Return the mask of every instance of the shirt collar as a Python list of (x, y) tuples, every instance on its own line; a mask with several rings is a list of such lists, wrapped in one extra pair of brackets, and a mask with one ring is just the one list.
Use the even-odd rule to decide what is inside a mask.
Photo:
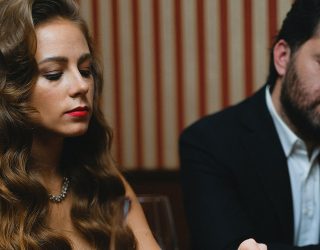
[(280, 139), (280, 141), (284, 150), (286, 157), (289, 157), (296, 144), (299, 145), (304, 144), (301, 139), (296, 136), (292, 131), (284, 122), (280, 117), (274, 107), (269, 89), (271, 88), (268, 85), (266, 88), (266, 99), (267, 107), (270, 113), (276, 128), (278, 134)]

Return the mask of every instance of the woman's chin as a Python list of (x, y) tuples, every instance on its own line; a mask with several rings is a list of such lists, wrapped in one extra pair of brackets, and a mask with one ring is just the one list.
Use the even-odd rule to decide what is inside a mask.
[(88, 130), (84, 130), (80, 131), (77, 131), (72, 133), (68, 133), (66, 136), (67, 137), (76, 137), (84, 135), (87, 131)]
[(84, 126), (79, 128), (78, 128), (67, 131), (66, 131), (63, 133), (65, 137), (75, 137), (84, 135), (87, 131), (88, 130), (88, 126)]

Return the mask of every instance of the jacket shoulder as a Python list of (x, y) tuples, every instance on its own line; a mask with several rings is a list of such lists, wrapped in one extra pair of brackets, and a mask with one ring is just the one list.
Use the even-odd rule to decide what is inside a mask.
[(202, 145), (209, 141), (211, 146), (213, 142), (218, 142), (221, 146), (221, 143), (227, 143), (234, 140), (243, 133), (244, 130), (248, 129), (247, 124), (254, 122), (257, 120), (261, 120), (259, 116), (266, 115), (266, 108), (264, 96), (264, 87), (252, 96), (235, 105), (215, 113), (206, 116), (198, 120), (183, 130), (180, 136), (180, 142), (187, 141), (199, 141)]
[(182, 138), (189, 135), (194, 134), (199, 136), (202, 134), (208, 136), (213, 134), (228, 133), (238, 126), (239, 120), (239, 116), (241, 115), (243, 108), (243, 102), (237, 105), (229, 107), (225, 109), (201, 118), (184, 129), (181, 135)]

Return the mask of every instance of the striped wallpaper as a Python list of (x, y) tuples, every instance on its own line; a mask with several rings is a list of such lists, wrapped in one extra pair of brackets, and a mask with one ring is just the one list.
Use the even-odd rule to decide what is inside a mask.
[(79, 0), (82, 14), (88, 22), (104, 63), (105, 84), (104, 95), (104, 108), (107, 118), (115, 131), (114, 155), (119, 164), (128, 169), (177, 169), (179, 165), (177, 151), (177, 140), (182, 129), (202, 116), (213, 112), (240, 101), (264, 84), (268, 68), (268, 49), (275, 34), (291, 4), (292, 0), (88, 0)]

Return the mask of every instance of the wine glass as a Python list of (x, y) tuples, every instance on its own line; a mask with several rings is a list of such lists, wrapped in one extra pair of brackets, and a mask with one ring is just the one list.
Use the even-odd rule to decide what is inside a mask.
[(175, 227), (171, 208), (170, 203), (168, 197), (161, 195), (139, 195), (138, 199), (142, 207), (146, 217), (151, 230), (155, 238), (160, 246), (162, 250), (178, 250), (177, 240)]

